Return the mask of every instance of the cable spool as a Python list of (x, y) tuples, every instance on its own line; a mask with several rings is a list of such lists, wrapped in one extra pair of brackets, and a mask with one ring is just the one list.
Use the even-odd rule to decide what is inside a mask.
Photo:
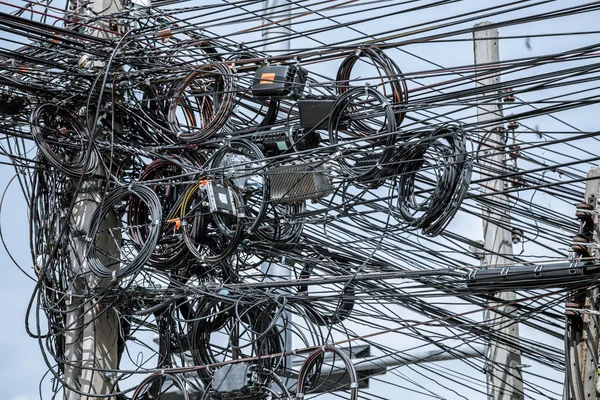
[[(352, 88), (350, 85), (351, 80), (351, 73), (355, 65), (361, 58), (366, 57), (376, 68), (381, 82), (384, 89), (384, 97), (392, 99), (395, 117), (396, 126), (401, 126), (406, 113), (404, 110), (408, 102), (408, 91), (405, 79), (402, 72), (395, 62), (380, 49), (374, 47), (372, 48), (361, 48), (352, 53), (345, 58), (339, 68), (337, 73), (336, 80), (338, 84), (337, 89), (339, 94), (343, 94)], [(368, 133), (369, 128), (366, 125), (359, 128)], [(387, 93), (386, 86), (391, 87), (391, 93)]]
[(216, 263), (230, 256), (236, 249), (243, 234), (245, 217), (243, 199), (236, 187), (228, 181), (217, 183), (210, 177), (203, 177), (187, 189), (178, 208), (179, 214), (179, 219), (185, 242), (192, 254), (202, 262)]
[(66, 176), (76, 178), (93, 174), (97, 167), (99, 158), (96, 150), (90, 142), (91, 136), (85, 124), (81, 119), (65, 108), (54, 104), (46, 103), (38, 106), (32, 111), (29, 120), (31, 134), (40, 152), (48, 163)]
[(221, 132), (231, 114), (234, 104), (233, 95), (235, 91), (235, 85), (233, 79), (233, 72), (224, 64), (212, 64), (199, 67), (182, 79), (177, 85), (172, 95), (168, 106), (167, 121), (172, 132), (183, 141), (190, 143), (200, 143)]
[[(433, 131), (415, 134), (409, 141), (399, 147), (393, 163), (397, 167), (393, 190), (397, 190), (397, 204), (390, 207), (395, 217), (400, 221), (415, 229), (421, 229), (424, 234), (434, 236), (442, 232), (459, 208), (467, 192), (471, 179), (472, 163), (466, 152), (466, 141), (465, 134), (461, 127), (456, 125), (445, 125)], [(419, 203), (418, 197), (424, 198)]]
[(209, 162), (209, 169), (223, 176), (227, 176), (237, 188), (243, 197), (245, 220), (247, 225), (246, 232), (250, 234), (254, 233), (260, 224), (265, 214), (270, 196), (270, 184), (266, 170), (266, 162), (262, 151), (253, 143), (247, 140), (234, 140), (223, 146), (214, 153)]
[[(396, 122), (392, 106), (383, 94), (371, 87), (351, 88), (340, 96), (333, 106), (328, 128), (330, 141), (335, 158), (339, 165), (341, 175), (346, 179), (359, 181), (369, 185), (378, 185), (377, 180), (383, 173), (393, 155), (396, 138)], [(350, 120), (347, 128), (340, 129), (340, 124), (346, 117)], [(364, 129), (369, 123), (369, 127)]]
[[(177, 163), (172, 159), (156, 159), (148, 165), (140, 176), (139, 182), (155, 181), (154, 183), (150, 182), (150, 187), (159, 197), (165, 221), (161, 221), (161, 235), (148, 261), (149, 265), (156, 268), (175, 270), (185, 265), (188, 259), (190, 252), (177, 228), (177, 207), (184, 190), (182, 184), (184, 170), (181, 163)], [(141, 206), (141, 198), (132, 195), (128, 212), (128, 222), (130, 226), (141, 226), (132, 232), (132, 237), (134, 245), (141, 247), (145, 241), (148, 234), (148, 227), (139, 221), (147, 221), (148, 208)]]
[[(118, 280), (138, 273), (149, 260), (160, 236), (162, 216), (160, 198), (149, 188), (140, 184), (132, 184), (126, 187), (119, 187), (110, 192), (93, 214), (86, 244), (86, 253), (91, 271), (100, 279), (113, 280)], [(113, 225), (116, 221), (113, 211), (120, 206), (129, 205), (132, 196), (138, 197), (140, 201), (139, 207), (145, 207), (147, 211), (146, 221), (138, 221), (142, 225), (133, 226)], [(145, 239), (143, 243), (138, 243), (134, 247), (131, 236)], [(135, 231), (143, 229), (144, 234)]]

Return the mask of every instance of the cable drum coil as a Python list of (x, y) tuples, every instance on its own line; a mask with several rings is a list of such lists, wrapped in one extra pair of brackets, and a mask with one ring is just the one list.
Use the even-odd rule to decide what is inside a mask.
[[(366, 86), (345, 91), (337, 100), (332, 108), (328, 127), (329, 133), (329, 140), (340, 169), (340, 173), (344, 178), (375, 185), (393, 156), (397, 125), (393, 108), (385, 95), (373, 88)], [(347, 118), (349, 119), (348, 127), (341, 125)]]
[(182, 79), (176, 87), (168, 105), (167, 121), (173, 133), (185, 142), (198, 144), (203, 142), (221, 131), (229, 119), (233, 109), (234, 102), (235, 86), (233, 78), (234, 74), (226, 64), (203, 65)]
[[(160, 200), (156, 193), (146, 186), (138, 184), (132, 184), (126, 187), (119, 187), (110, 192), (98, 208), (94, 212), (87, 237), (86, 252), (90, 269), (99, 279), (118, 280), (138, 273), (149, 260), (161, 234), (162, 209)], [(136, 253), (126, 257), (122, 257), (122, 247), (126, 241), (126, 236), (131, 234), (131, 230), (137, 228), (120, 225), (115, 227), (110, 226), (110, 213), (114, 213), (115, 208), (123, 201), (130, 202), (133, 195), (141, 201), (140, 207), (144, 206), (148, 208), (145, 235), (145, 241), (139, 245)], [(107, 237), (109, 243), (105, 244)]]
[(392, 214), (400, 221), (415, 229), (421, 229), (424, 234), (434, 236), (442, 232), (457, 212), (467, 192), (471, 180), (472, 166), (472, 160), (467, 156), (465, 134), (461, 127), (456, 125), (445, 125), (433, 131), (415, 134), (409, 141), (399, 147), (393, 162), (396, 169), (395, 182), (391, 189), (397, 191), (396, 198), (396, 204), (391, 204)]
[(99, 158), (95, 148), (89, 149), (91, 136), (87, 128), (81, 119), (68, 110), (55, 104), (45, 103), (35, 108), (30, 115), (29, 121), (31, 134), (40, 152), (48, 163), (66, 176), (74, 178), (91, 175), (97, 168)]

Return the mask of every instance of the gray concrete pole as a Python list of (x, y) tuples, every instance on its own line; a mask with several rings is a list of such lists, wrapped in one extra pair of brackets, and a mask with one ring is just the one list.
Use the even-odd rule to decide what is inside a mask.
[[(489, 347), (487, 370), (489, 398), (495, 400), (519, 400), (524, 398), (521, 365), (521, 354), (512, 346), (502, 343), (491, 341)], [(478, 123), (482, 126), (481, 163), (483, 172), (496, 171), (500, 174), (506, 169), (503, 150), (505, 140), (503, 124), (495, 121), (502, 117), (501, 97), (496, 90), (480, 95), (477, 103), (478, 113)], [(490, 267), (512, 265), (511, 257), (513, 254), (510, 227), (511, 223), (508, 199), (505, 195), (499, 194), (490, 197), (490, 204), (498, 204), (498, 207), (484, 209), (483, 214), (484, 247), (486, 255), (485, 262)], [(480, 65), (492, 65), (499, 62), (498, 29), (487, 29), (474, 32), (474, 45), (475, 65), (479, 67), (477, 73), (482, 74), (486, 69)], [(519, 344), (519, 324), (509, 317), (514, 310), (513, 306), (505, 306), (494, 312), (487, 313), (488, 325), (506, 339), (508, 343)], [(495, 73), (480, 75), (476, 83), (478, 87), (492, 85), (500, 83), (500, 75)], [(491, 177), (483, 191), (495, 193), (504, 190), (505, 181)], [(496, 296), (501, 300), (514, 301), (516, 297), (514, 292), (504, 292)], [(485, 22), (475, 27), (481, 27), (490, 23)]]
[[(64, 400), (100, 399), (93, 394), (109, 394), (116, 388), (111, 374), (102, 373), (102, 370), (116, 369), (118, 357), (118, 318), (113, 309), (107, 309), (101, 300), (90, 298), (89, 294), (105, 285), (91, 273), (87, 264), (85, 234), (88, 230), (94, 213), (102, 199), (101, 185), (94, 181), (86, 181), (77, 195), (76, 203), (71, 218), (70, 257), (72, 272), (70, 286), (72, 297), (67, 306), (65, 333), (65, 360), (64, 377), (66, 386), (75, 390), (65, 388), (63, 395)], [(121, 11), (123, 5), (121, 0), (92, 0), (87, 7), (96, 15), (107, 15)], [(120, 230), (96, 239), (106, 253), (119, 257), (119, 244), (114, 239), (120, 237)], [(115, 36), (110, 32), (111, 24), (106, 20), (100, 19), (94, 24), (99, 30), (91, 29), (89, 34), (105, 38)], [(111, 215), (103, 224), (103, 232), (120, 225), (115, 215)], [(89, 67), (102, 67), (104, 62), (94, 61)], [(115, 397), (101, 397), (104, 399), (113, 400)]]

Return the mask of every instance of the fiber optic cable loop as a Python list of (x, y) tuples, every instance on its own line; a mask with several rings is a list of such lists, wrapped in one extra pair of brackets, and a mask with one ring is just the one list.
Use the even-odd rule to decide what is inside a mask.
[(212, 177), (203, 176), (195, 183), (189, 186), (183, 195), (182, 200), (178, 207), (178, 213), (184, 240), (192, 254), (202, 262), (211, 263), (217, 263), (232, 255), (236, 249), (243, 235), (245, 220), (243, 199), (236, 186), (229, 181), (224, 179), (218, 182)]
[[(162, 210), (160, 200), (154, 191), (143, 185), (134, 183), (127, 186), (119, 187), (110, 192), (93, 214), (86, 242), (86, 253), (91, 271), (99, 278), (116, 281), (129, 276), (137, 274), (146, 264), (150, 258), (160, 236), (162, 216)], [(145, 234), (134, 233), (140, 226), (128, 226), (121, 221), (118, 213), (120, 209), (130, 204), (132, 196), (139, 198), (140, 203), (137, 207), (146, 207), (146, 219), (143, 223)], [(132, 234), (144, 238), (143, 243), (132, 244)], [(117, 226), (113, 226), (113, 222), (122, 222)]]
[[(302, 400), (306, 392), (317, 387), (318, 385), (323, 384), (326, 379), (327, 374), (322, 372), (324, 357), (325, 353), (329, 352), (333, 353), (336, 357), (340, 357), (344, 364), (347, 372), (350, 383), (350, 400), (358, 400), (358, 377), (353, 364), (349, 357), (341, 350), (332, 346), (325, 345), (311, 353), (304, 361), (298, 373), (297, 389), (296, 394), (296, 399)], [(330, 372), (333, 372), (333, 365), (332, 367)]]
[[(283, 347), (281, 331), (277, 323), (283, 310), (280, 304), (268, 300), (231, 294), (229, 298), (213, 298), (205, 297), (199, 300), (193, 320), (192, 333), (192, 355), (195, 365), (214, 365), (227, 361), (242, 358), (265, 356), (282, 353)], [(280, 357), (266, 357), (260, 360), (259, 365), (266, 371), (272, 371), (276, 365), (282, 361)], [(212, 380), (212, 371), (206, 368), (196, 370), (208, 387)]]
[(393, 215), (398, 220), (415, 229), (421, 229), (424, 234), (434, 236), (442, 232), (457, 212), (467, 192), (471, 180), (472, 162), (466, 151), (466, 136), (461, 127), (454, 124), (448, 124), (431, 131), (417, 133), (408, 141), (400, 146), (392, 162), (395, 168), (395, 176), (391, 191), (396, 191), (396, 196), (389, 196), (397, 202), (389, 205)]
[[(148, 262), (150, 266), (161, 269), (175, 270), (181, 267), (187, 262), (190, 252), (183, 239), (178, 228), (179, 221), (177, 213), (177, 207), (185, 187), (183, 183), (185, 161), (178, 162), (173, 158), (167, 159), (156, 159), (148, 165), (140, 176), (139, 182), (145, 182), (150, 181), (149, 186), (159, 197), (164, 219), (161, 223), (161, 234), (156, 246)], [(148, 226), (139, 221), (146, 221), (148, 209), (141, 205), (141, 200), (136, 196), (132, 196), (128, 209), (128, 225), (139, 227), (131, 232), (134, 245), (141, 246), (145, 241), (148, 231)], [(190, 159), (189, 164), (195, 164)]]
[(93, 149), (86, 160), (86, 150), (91, 139), (91, 135), (82, 119), (63, 107), (55, 104), (46, 103), (38, 106), (32, 111), (29, 119), (30, 131), (35, 142), (40, 152), (49, 164), (67, 177), (74, 178), (92, 175), (97, 168), (99, 159), (97, 151)]
[[(357, 180), (372, 186), (377, 186), (394, 153), (394, 145), (396, 141), (396, 131), (397, 125), (392, 105), (382, 93), (372, 87), (365, 86), (350, 89), (344, 92), (333, 105), (328, 127), (330, 141), (335, 160), (339, 164), (341, 177), (350, 180)], [(347, 127), (343, 125), (346, 118), (348, 119)], [(364, 129), (368, 123), (369, 129)]]
[(172, 132), (180, 139), (186, 142), (199, 144), (221, 132), (231, 115), (234, 103), (233, 99), (235, 91), (235, 86), (233, 78), (233, 73), (225, 63), (202, 65), (183, 78), (177, 85), (169, 101), (167, 116), (167, 121)]
[(209, 169), (228, 178), (232, 184), (236, 186), (243, 198), (246, 228), (246, 234), (253, 234), (261, 223), (266, 211), (270, 196), (270, 184), (266, 170), (266, 160), (261, 150), (253, 143), (247, 140), (242, 139), (231, 141), (217, 150), (213, 155), (209, 163)]
[[(402, 72), (396, 63), (381, 50), (378, 48), (375, 47), (371, 48), (360, 48), (346, 57), (343, 61), (338, 70), (336, 79), (338, 83), (337, 89), (339, 94), (343, 94), (353, 87), (348, 84), (353, 81), (351, 74), (356, 63), (362, 58), (368, 58), (370, 62), (376, 69), (386, 98), (390, 98), (394, 108), (395, 120), (397, 127), (401, 125), (406, 114), (405, 109), (408, 102), (408, 91), (405, 79)], [(368, 132), (370, 128), (357, 121), (358, 126), (364, 131)], [(386, 93), (389, 86), (391, 93)]]

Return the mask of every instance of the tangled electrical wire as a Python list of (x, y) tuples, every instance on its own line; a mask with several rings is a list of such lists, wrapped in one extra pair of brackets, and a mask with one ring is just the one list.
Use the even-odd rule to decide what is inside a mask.
[[(550, 207), (583, 201), (584, 166), (598, 162), (598, 155), (581, 144), (596, 139), (596, 132), (563, 129), (542, 135), (527, 120), (586, 107), (599, 100), (584, 88), (575, 99), (548, 94), (535, 101), (520, 101), (533, 93), (572, 89), (599, 77), (593, 60), (598, 44), (495, 64), (406, 67), (407, 60), (424, 59), (403, 46), (465, 39), (461, 35), (472, 32), (469, 16), (452, 12), (438, 26), (429, 18), (419, 29), (365, 32), (356, 16), (375, 23), (388, 9), (409, 14), (420, 12), (398, 1), (343, 5), (337, 0), (321, 11), (313, 1), (292, 3), (294, 24), (285, 35), (303, 44), (290, 51), (276, 51), (280, 37), (256, 38), (261, 29), (285, 27), (282, 6), (272, 5), (261, 13), (253, 1), (184, 6), (176, 1), (160, 1), (146, 7), (135, 0), (94, 14), (84, 3), (70, 2), (66, 13), (54, 4), (31, 3), (0, 13), (0, 29), (8, 35), (21, 33), (30, 41), (13, 50), (0, 50), (0, 149), (14, 167), (29, 209), (31, 254), (37, 283), (27, 312), (39, 319), (27, 332), (41, 341), (56, 393), (85, 395), (99, 389), (122, 400), (149, 400), (174, 391), (187, 399), (290, 399), (344, 391), (348, 398), (382, 398), (376, 387), (440, 398), (422, 376), (465, 399), (486, 393), (482, 371), (491, 368), (486, 343), (509, 347), (550, 372), (565, 372), (565, 356), (560, 344), (565, 326), (560, 307), (570, 296), (565, 290), (524, 290), (506, 305), (490, 289), (478, 291), (465, 284), (473, 262), (535, 264), (568, 258), (569, 235), (577, 235), (577, 225), (570, 216), (557, 215)], [(482, 224), (510, 231), (515, 254), (478, 242), (471, 226)], [(576, 5), (550, 13), (539, 9), (517, 23), (525, 23), (597, 11), (593, 5)], [(524, 337), (516, 343), (504, 329), (507, 316), (550, 339)], [(455, 356), (464, 370), (420, 363), (441, 354)], [(323, 42), (323, 34), (342, 29), (357, 39)], [(510, 28), (511, 4), (501, 4), (492, 11)], [(91, 364), (83, 357), (85, 342), (103, 349)], [(525, 390), (534, 398), (553, 397), (531, 383)], [(570, 283), (585, 289), (592, 281), (575, 276)], [(491, 75), (501, 75), (504, 82), (480, 83)], [(488, 11), (476, 8), (473, 18), (484, 18)], [(552, 385), (559, 379), (538, 373)], [(553, 205), (536, 202), (543, 194)], [(533, 251), (517, 254), (526, 243)]]

